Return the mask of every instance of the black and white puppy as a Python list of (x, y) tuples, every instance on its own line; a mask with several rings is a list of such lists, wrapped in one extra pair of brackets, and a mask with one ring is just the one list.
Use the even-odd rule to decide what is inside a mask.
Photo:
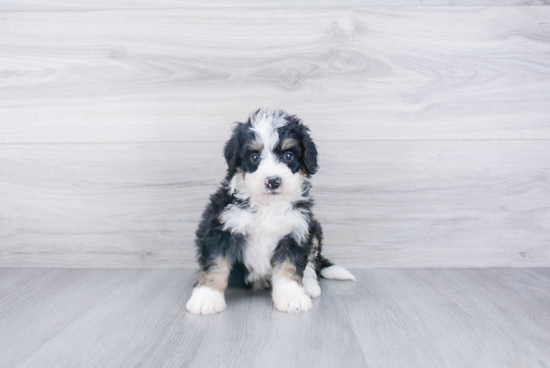
[(309, 311), (312, 307), (311, 299), (319, 296), (321, 292), (318, 282), (318, 275), (328, 279), (355, 280), (354, 276), (342, 267), (333, 264), (321, 255), (322, 230), (312, 213), (313, 200), (310, 194), (311, 183), (310, 178), (318, 170), (317, 149), (308, 133), (309, 129), (297, 118), (281, 110), (258, 110), (244, 123), (237, 123), (231, 138), (225, 145), (224, 154), (228, 166), (227, 175), (220, 188), (211, 197), (196, 233), (200, 271), (187, 307), (190, 312), (198, 314), (211, 314), (225, 311), (224, 292), (228, 286), (250, 287), (256, 290), (272, 287), (272, 296), (276, 310), (293, 313)]

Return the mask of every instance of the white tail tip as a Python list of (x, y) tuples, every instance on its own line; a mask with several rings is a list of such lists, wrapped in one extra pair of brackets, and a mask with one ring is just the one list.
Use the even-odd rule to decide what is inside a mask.
[(326, 268), (323, 268), (320, 273), (323, 278), (327, 279), (340, 280), (344, 281), (347, 280), (352, 281), (356, 281), (356, 279), (349, 271), (342, 267), (337, 265), (333, 265)]

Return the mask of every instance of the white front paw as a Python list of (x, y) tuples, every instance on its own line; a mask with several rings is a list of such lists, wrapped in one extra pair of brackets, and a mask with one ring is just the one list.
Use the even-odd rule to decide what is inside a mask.
[(222, 293), (209, 287), (205, 286), (201, 286), (193, 289), (192, 295), (190, 299), (186, 305), (187, 310), (192, 313), (197, 314), (213, 314), (222, 312), (226, 309), (226, 304)]
[(297, 285), (299, 289), (293, 288), (289, 290), (274, 289), (273, 294), (273, 298), (274, 304), (276, 309), (282, 312), (293, 313), (305, 312), (312, 309), (312, 303), (310, 297), (304, 293), (304, 291)]
[(304, 278), (303, 283), (303, 287), (304, 291), (308, 296), (312, 298), (316, 298), (320, 296), (321, 294), (321, 289), (317, 281), (318, 280)]

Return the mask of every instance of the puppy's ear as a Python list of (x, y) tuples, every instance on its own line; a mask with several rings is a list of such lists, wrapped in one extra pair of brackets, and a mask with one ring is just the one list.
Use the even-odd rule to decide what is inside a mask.
[(240, 154), (244, 140), (243, 126), (246, 124), (241, 123), (237, 123), (234, 129), (231, 137), (226, 143), (224, 147), (224, 156), (228, 166), (228, 178), (231, 178), (235, 173), (237, 169), (241, 164)]
[(307, 174), (312, 175), (316, 173), (318, 169), (318, 154), (317, 149), (315, 144), (308, 133), (308, 128), (304, 126), (304, 132), (302, 140), (303, 158), (304, 166)]

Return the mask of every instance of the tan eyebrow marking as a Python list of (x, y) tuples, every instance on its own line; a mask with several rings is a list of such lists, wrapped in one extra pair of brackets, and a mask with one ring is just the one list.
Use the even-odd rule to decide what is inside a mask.
[(259, 141), (254, 139), (247, 145), (250, 150), (255, 151), (261, 152), (263, 150), (263, 146), (262, 142)]
[(297, 145), (298, 143), (295, 139), (291, 138), (285, 138), (282, 143), (281, 148), (282, 151), (285, 151)]

